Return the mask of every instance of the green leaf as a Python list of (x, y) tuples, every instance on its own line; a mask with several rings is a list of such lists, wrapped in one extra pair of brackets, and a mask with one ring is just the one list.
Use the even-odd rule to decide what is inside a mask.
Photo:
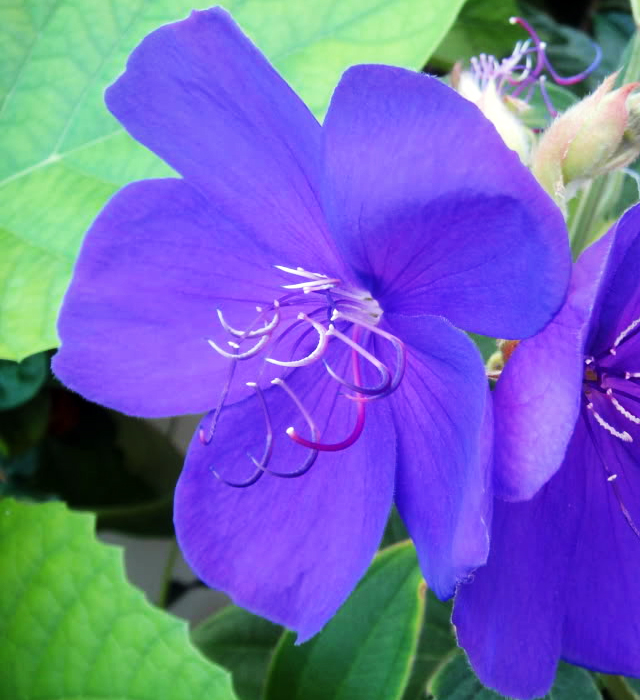
[(383, 536), (380, 546), (380, 550), (394, 544), (409, 539), (409, 534), (401, 518), (397, 509), (394, 504), (391, 510)]
[(426, 689), (428, 681), (446, 657), (457, 648), (455, 634), (450, 621), (451, 617), (452, 605), (451, 601), (444, 602), (439, 600), (430, 589), (427, 594), (425, 617), (409, 682), (403, 696), (403, 700), (423, 700), (426, 696)]
[(525, 38), (522, 30), (509, 24), (510, 17), (519, 15), (515, 0), (468, 0), (465, 4), (452, 28), (432, 56), (431, 64), (448, 71), (456, 61), (468, 62), (471, 57), (484, 53), (493, 55), (499, 58), (511, 54), (515, 43), (520, 39)]
[(632, 678), (624, 678), (626, 683), (632, 690), (635, 695), (640, 698), (640, 679)]
[(60, 700), (101, 698), (105, 700), (181, 700), (188, 698), (214, 698), (218, 700), (233, 700), (229, 674), (204, 659), (190, 643), (185, 623), (151, 606), (140, 592), (126, 581), (120, 549), (95, 542), (93, 516), (69, 512), (61, 503), (33, 505), (5, 499), (0, 504), (0, 559), (3, 563), (3, 591), (0, 597), (0, 636), (4, 641), (0, 648), (0, 697), (16, 700)]
[[(429, 689), (436, 700), (500, 700), (503, 696), (483, 686), (472, 671), (464, 654), (460, 652), (454, 654), (439, 670), (430, 683)], [(598, 689), (590, 673), (583, 669), (568, 664), (560, 663), (555, 682), (550, 692), (541, 700), (602, 700)]]
[(192, 641), (209, 659), (231, 671), (235, 690), (240, 700), (257, 700), (261, 698), (269, 663), (275, 648), (283, 632), (283, 628), (235, 606), (228, 606), (199, 625), (192, 631)]
[[(193, 8), (193, 0), (18, 0), (0, 5), (0, 44), (3, 48), (3, 70), (0, 76), (0, 290), (0, 357), (16, 360), (59, 344), (54, 322), (84, 233), (106, 200), (119, 188), (132, 180), (172, 174), (168, 167), (130, 138), (107, 111), (102, 98), (104, 89), (123, 70), (128, 54), (145, 35), (164, 23), (184, 18)], [(354, 63), (378, 62), (420, 68), (454, 21), (464, 0), (341, 0), (316, 0), (306, 5), (283, 0), (226, 0), (223, 4), (319, 117), (325, 112), (332, 90), (344, 69)]]
[(478, 348), (485, 362), (498, 350), (498, 346), (494, 338), (473, 333), (469, 333), (469, 335)]
[(48, 357), (43, 353), (31, 356), (20, 362), (0, 360), (0, 410), (12, 409), (24, 403), (33, 397), (42, 386), (47, 376), (48, 368)]
[(44, 391), (38, 393), (29, 400), (15, 408), (1, 412), (0, 418), (0, 437), (5, 445), (4, 453), (10, 457), (15, 457), (29, 450), (42, 440), (47, 431), (50, 414), (50, 398), (48, 392)]
[(632, 17), (628, 12), (596, 12), (592, 18), (595, 40), (602, 49), (602, 70), (608, 74), (612, 73), (619, 69), (623, 63), (623, 54), (635, 30), (635, 25)]
[(424, 607), (424, 587), (412, 543), (406, 542), (389, 547), (378, 554), (368, 572), (349, 599), (319, 634), (301, 646), (294, 646), (294, 633), (286, 633), (274, 656), (265, 693), (265, 700), (392, 700), (401, 698), (406, 685), (417, 644)]

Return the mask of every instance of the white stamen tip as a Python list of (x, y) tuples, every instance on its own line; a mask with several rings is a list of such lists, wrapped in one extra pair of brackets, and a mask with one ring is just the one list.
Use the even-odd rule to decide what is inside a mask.
[(227, 343), (231, 348), (235, 349), (239, 349), (239, 344), (238, 344), (233, 341), (227, 341)]
[(618, 355), (616, 349), (612, 347), (612, 348), (609, 349), (609, 353), (614, 356)]
[(517, 22), (517, 18), (515, 16), (511, 16), (513, 17), (510, 17), (508, 21), (509, 21), (510, 24), (516, 24)]
[(628, 325), (617, 337), (614, 342), (613, 347), (617, 347), (637, 328), (640, 323), (640, 317)]
[(614, 481), (617, 477), (619, 475), (615, 474), (613, 474), (607, 478), (607, 481), (610, 482)]
[(608, 433), (624, 442), (633, 442), (633, 439), (627, 431), (619, 431), (607, 422), (593, 407), (593, 403), (587, 403), (587, 409), (591, 410), (593, 416), (597, 423), (608, 432)]
[(285, 431), (288, 436), (293, 436), (291, 435), (295, 434), (295, 430), (293, 426), (289, 426)]
[(256, 382), (248, 381), (250, 382), (246, 382), (246, 386), (249, 387), (253, 388), (257, 387), (257, 383)]

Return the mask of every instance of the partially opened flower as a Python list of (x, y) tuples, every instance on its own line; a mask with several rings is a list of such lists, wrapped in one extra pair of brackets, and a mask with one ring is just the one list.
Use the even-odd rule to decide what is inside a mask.
[(125, 188), (112, 199), (88, 233), (59, 322), (62, 347), (54, 361), (55, 372), (68, 385), (93, 400), (135, 415), (158, 416), (210, 411), (194, 437), (176, 493), (175, 522), (181, 549), (204, 582), (230, 593), (239, 604), (297, 630), (302, 641), (317, 632), (348, 595), (378, 547), (393, 497), (416, 543), (425, 575), (440, 596), (450, 596), (458, 581), (486, 559), (491, 498), (487, 467), (492, 433), (483, 365), (471, 340), (459, 329), (518, 338), (538, 331), (562, 304), (570, 269), (566, 233), (559, 211), (476, 108), (437, 80), (397, 68), (364, 65), (348, 70), (335, 91), (323, 128), (222, 10), (211, 10), (153, 32), (133, 53), (125, 73), (107, 93), (107, 105), (131, 133), (175, 168), (183, 178), (143, 181)]
[(640, 434), (640, 207), (636, 206), (602, 239), (584, 252), (574, 267), (571, 290), (563, 310), (539, 336), (521, 343), (509, 360), (495, 390), (496, 449), (496, 492), (507, 500), (534, 497), (525, 503), (495, 502), (491, 552), (487, 565), (475, 573), (472, 583), (459, 587), (454, 615), (459, 640), (482, 682), (516, 699), (543, 696), (551, 686), (559, 658), (602, 672), (640, 676)]

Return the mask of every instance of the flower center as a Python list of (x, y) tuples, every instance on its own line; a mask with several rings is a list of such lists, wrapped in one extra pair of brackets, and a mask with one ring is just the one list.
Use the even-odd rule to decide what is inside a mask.
[[(230, 482), (213, 470), (216, 476), (229, 486), (244, 487), (253, 484), (265, 473), (287, 478), (300, 476), (309, 470), (320, 452), (331, 452), (346, 449), (358, 440), (364, 429), (367, 402), (387, 397), (397, 389), (403, 377), (406, 361), (405, 347), (399, 339), (379, 327), (384, 311), (370, 293), (347, 286), (340, 279), (300, 268), (291, 268), (277, 265), (276, 269), (295, 280), (280, 287), (282, 293), (271, 301), (256, 307), (256, 317), (244, 328), (238, 329), (228, 321), (221, 310), (217, 310), (218, 321), (227, 338), (226, 345), (207, 338), (211, 348), (230, 362), (229, 374), (216, 409), (209, 413), (209, 428), (200, 427), (199, 438), (205, 446), (212, 441), (221, 412), (229, 392), (238, 363), (258, 358), (255, 381), (246, 382), (256, 393), (264, 414), (266, 428), (265, 449), (261, 460), (250, 457), (255, 467), (254, 473), (244, 482)], [(343, 395), (356, 404), (356, 424), (346, 438), (332, 442), (323, 442), (316, 421), (284, 377), (276, 377), (269, 382), (284, 391), (293, 402), (309, 429), (309, 437), (303, 437), (291, 426), (286, 432), (290, 439), (309, 450), (302, 467), (290, 472), (278, 472), (269, 468), (273, 453), (273, 433), (271, 416), (260, 383), (267, 366), (277, 366), (289, 371), (311, 366), (320, 361), (330, 378), (347, 391)], [(328, 363), (326, 356), (329, 343), (341, 343), (350, 356), (350, 376), (344, 378)], [(373, 341), (386, 341), (394, 351), (395, 359), (391, 366), (374, 354), (378, 343)], [(371, 386), (363, 384), (361, 361), (368, 363), (378, 376), (378, 382)], [(298, 357), (301, 346), (309, 349), (302, 357)], [(318, 336), (315, 344), (309, 347), (314, 333)]]
[(611, 484), (625, 519), (636, 536), (640, 539), (640, 532), (621, 498), (616, 482), (618, 474), (600, 450), (597, 431), (603, 431), (622, 443), (631, 443), (635, 440), (629, 431), (634, 426), (640, 426), (640, 367), (627, 367), (627, 358), (637, 356), (637, 352), (629, 352), (631, 345), (639, 340), (640, 326), (640, 317), (628, 325), (616, 338), (610, 348), (596, 356), (585, 356), (585, 368), (583, 380), (582, 410), (585, 423), (593, 445), (605, 472), (607, 480)]

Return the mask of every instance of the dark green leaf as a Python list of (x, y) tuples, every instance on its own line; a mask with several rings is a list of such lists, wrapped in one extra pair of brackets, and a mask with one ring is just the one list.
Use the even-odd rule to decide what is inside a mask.
[[(429, 689), (436, 700), (501, 700), (503, 696), (483, 686), (472, 671), (465, 656), (461, 651), (453, 655), (438, 671), (430, 682)], [(541, 700), (601, 700), (601, 696), (591, 674), (585, 670), (568, 664), (560, 664), (554, 684), (549, 694), (545, 695)]]
[(265, 693), (266, 700), (393, 700), (402, 697), (416, 649), (424, 607), (424, 586), (412, 544), (407, 542), (392, 546), (378, 554), (367, 574), (355, 591), (321, 633), (301, 646), (294, 646), (295, 634), (285, 634), (274, 656)]
[(277, 643), (283, 633), (283, 628), (235, 606), (229, 606), (196, 627), (192, 633), (192, 641), (209, 659), (231, 671), (235, 690), (239, 700), (260, 700), (270, 660)]
[(622, 59), (624, 51), (635, 30), (635, 26), (632, 16), (625, 12), (598, 12), (593, 17), (593, 29), (596, 41), (602, 49), (602, 59), (601, 70), (609, 74), (619, 70), (622, 65)]
[(0, 689), (0, 697), (12, 700), (66, 700), (72, 699), (137, 700), (234, 699), (229, 674), (206, 660), (189, 642), (187, 624), (151, 606), (142, 593), (127, 582), (120, 549), (98, 543), (94, 536), (94, 517), (71, 512), (61, 503), (27, 504), (5, 499), (0, 502), (0, 559), (3, 563), (2, 594), (0, 598)]
[(408, 532), (395, 506), (393, 506), (386, 526), (380, 548), (384, 548), (396, 543), (409, 539)]
[(627, 684), (638, 697), (640, 697), (640, 679), (632, 678), (624, 678)]
[(426, 693), (427, 683), (438, 667), (451, 652), (456, 649), (456, 640), (453, 628), (450, 621), (452, 606), (451, 601), (441, 602), (430, 589), (427, 594), (424, 624), (420, 636), (417, 653), (408, 685), (403, 696), (403, 700), (423, 700), (427, 697)]
[(431, 59), (430, 63), (443, 70), (449, 70), (454, 63), (460, 60), (467, 62), (471, 57), (484, 53), (502, 57), (510, 54), (517, 40), (522, 38), (522, 30), (509, 24), (509, 18), (518, 14), (514, 0), (468, 0), (465, 4), (452, 28), (438, 47)]
[(0, 360), (0, 410), (12, 409), (24, 403), (33, 397), (43, 385), (48, 373), (48, 358), (46, 354), (40, 353), (29, 357), (20, 362)]
[(26, 424), (25, 428), (16, 427), (7, 433), (9, 439), (24, 433), (27, 428), (35, 432), (31, 443), (23, 436), (23, 446), (37, 443), (37, 466), (27, 473), (21, 472), (11, 473), (9, 493), (30, 494), (32, 498), (45, 500), (56, 497), (76, 509), (91, 510), (97, 513), (99, 525), (137, 534), (163, 536), (172, 534), (172, 497), (174, 487), (184, 459), (166, 437), (145, 421), (124, 416), (86, 401), (74, 393), (55, 387), (13, 412), (25, 413), (34, 401), (45, 401), (39, 413), (32, 409), (35, 417), (42, 425)]

